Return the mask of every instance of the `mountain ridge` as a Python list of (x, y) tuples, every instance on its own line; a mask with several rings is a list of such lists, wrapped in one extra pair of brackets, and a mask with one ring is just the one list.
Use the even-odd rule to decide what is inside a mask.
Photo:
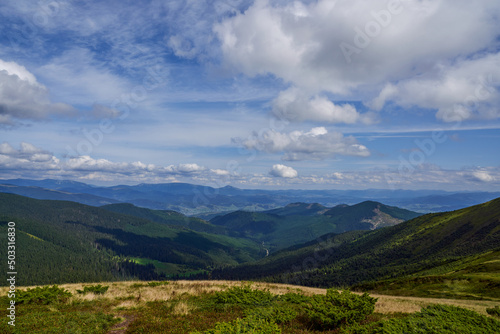
[[(81, 193), (105, 198), (109, 203), (124, 202), (151, 209), (160, 210), (174, 210), (189, 215), (195, 215), (212, 216), (217, 213), (240, 210), (264, 211), (279, 208), (291, 203), (297, 202), (318, 203), (325, 206), (331, 207), (342, 203), (353, 204), (368, 200), (375, 200), (386, 204), (424, 213), (455, 210), (484, 202), (500, 196), (500, 192), (459, 192), (453, 193), (444, 191), (428, 190), (388, 190), (378, 189), (356, 190), (279, 190), (241, 189), (230, 186), (217, 188), (186, 183), (140, 184), (141, 185), (96, 186), (74, 181), (56, 180), (47, 179), (43, 180), (12, 179), (1, 180), (0, 184), (11, 184), (19, 187), (30, 186), (41, 186), (55, 190), (61, 190), (72, 193)], [(37, 195), (37, 199), (57, 199), (49, 197), (54, 194), (45, 192)], [(18, 189), (19, 193), (26, 190)]]
[[(424, 215), (394, 226), (361, 233), (329, 234), (301, 247), (293, 247), (271, 255), (254, 263), (215, 272), (213, 277), (239, 279), (262, 279), (275, 282), (284, 282), (314, 286), (351, 286), (355, 284), (366, 287), (379, 281), (397, 282), (402, 279), (425, 277), (432, 274), (440, 275), (441, 285), (444, 279), (474, 282), (478, 286), (483, 289), (487, 286), (500, 288), (500, 267), (498, 262), (489, 265), (483, 264), (488, 270), (489, 276), (482, 275), (476, 271), (472, 271), (473, 278), (464, 275), (446, 276), (463, 267), (478, 257), (482, 258), (491, 252), (500, 252), (500, 198), (492, 201), (455, 211)], [(388, 290), (392, 283), (383, 286)]]

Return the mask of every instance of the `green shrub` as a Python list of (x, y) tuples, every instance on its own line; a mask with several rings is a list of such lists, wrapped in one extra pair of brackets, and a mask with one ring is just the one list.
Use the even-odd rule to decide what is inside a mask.
[(496, 320), (469, 310), (453, 306), (441, 305), (434, 305), (426, 308), (420, 312), (401, 319), (393, 319), (386, 321), (380, 323), (380, 328), (376, 329), (374, 333), (387, 334), (398, 334), (402, 333), (413, 334), (436, 333), (445, 334), (470, 334), (474, 333), (489, 334), (496, 334), (500, 333), (500, 322)]
[(109, 288), (109, 286), (103, 286), (100, 284), (96, 285), (90, 286), (85, 286), (83, 290), (77, 290), (77, 293), (82, 294), (92, 293), (97, 295), (98, 294), (102, 294), (106, 293)]
[[(214, 329), (211, 329), (204, 332), (204, 334), (269, 334), (280, 334), (281, 330), (277, 324), (268, 321), (263, 319), (251, 318), (246, 318), (242, 319), (237, 319), (231, 322), (227, 322), (217, 323)], [(194, 332), (193, 334), (202, 334), (199, 332)]]
[(246, 316), (249, 318), (261, 319), (278, 324), (283, 324), (289, 322), (297, 317), (297, 313), (294, 308), (288, 305), (276, 305), (276, 306), (261, 308), (254, 308), (250, 309), (246, 312)]
[(263, 292), (263, 290), (253, 289), (249, 286), (244, 287), (234, 287), (221, 292), (216, 292), (214, 299), (216, 304), (232, 304), (246, 306), (267, 306), (271, 304), (276, 297), (267, 290)]
[(487, 308), (486, 311), (488, 314), (498, 317), (500, 317), (500, 307), (498, 306), (493, 307), (495, 308)]
[(28, 288), (27, 290), (18, 290), (16, 294), (16, 304), (33, 304), (44, 305), (61, 302), (66, 302), (72, 295), (69, 291), (60, 288), (56, 285), (51, 286), (37, 287), (32, 289)]
[(277, 300), (293, 304), (298, 304), (298, 305), (302, 304), (307, 303), (310, 301), (311, 297), (306, 296), (302, 294), (294, 293), (288, 293), (281, 295), (277, 296)]
[(167, 281), (163, 281), (161, 282), (148, 282), (147, 285), (149, 287), (155, 287), (164, 285), (168, 285), (170, 283)]
[(316, 295), (311, 298), (309, 304), (305, 308), (306, 313), (313, 326), (320, 329), (334, 329), (343, 325), (347, 325), (362, 321), (369, 315), (373, 313), (375, 305), (377, 299), (371, 297), (367, 294), (357, 295), (348, 291), (343, 291), (340, 293), (336, 290), (332, 289), (328, 289), (326, 295)]

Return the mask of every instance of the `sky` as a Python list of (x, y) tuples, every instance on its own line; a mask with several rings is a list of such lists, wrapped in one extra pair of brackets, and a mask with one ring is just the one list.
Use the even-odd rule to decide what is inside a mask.
[(221, 187), (229, 185), (241, 188), (286, 189), (433, 189), (452, 191), (498, 191), (500, 187), (500, 2), (496, 0), (311, 0), (293, 1), (269, 0), (151, 1), (3, 0), (0, 4), (0, 179), (24, 178), (39, 179), (66, 179), (99, 185), (184, 182)]

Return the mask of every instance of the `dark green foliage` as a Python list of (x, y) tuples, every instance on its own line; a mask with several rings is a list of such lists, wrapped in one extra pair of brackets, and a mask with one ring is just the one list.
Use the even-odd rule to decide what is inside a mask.
[(56, 284), (52, 286), (38, 287), (25, 290), (18, 290), (16, 293), (16, 304), (32, 304), (45, 305), (49, 304), (56, 303), (66, 302), (71, 295), (69, 291), (58, 287)]
[(182, 226), (195, 231), (221, 234), (225, 234), (226, 230), (222, 227), (213, 225), (199, 218), (189, 217), (177, 212), (169, 210), (154, 210), (146, 208), (138, 207), (132, 204), (126, 203), (121, 203), (117, 204), (113, 204), (102, 206), (103, 209), (114, 212), (130, 215), (135, 217), (147, 219), (159, 223), (177, 226)]
[(277, 300), (292, 304), (294, 304), (298, 305), (308, 303), (310, 300), (312, 298), (299, 293), (287, 293), (282, 295), (278, 295), (276, 298)]
[(101, 284), (97, 284), (99, 285), (85, 286), (83, 290), (78, 290), (76, 291), (80, 294), (83, 294), (92, 293), (97, 295), (106, 293), (109, 287), (110, 286), (102, 286)]
[[(0, 235), (7, 235), (7, 222), (12, 221), (16, 224), (17, 259), (24, 259), (16, 264), (16, 269), (23, 273), (15, 283), (20, 286), (67, 283), (112, 281), (137, 278), (151, 280), (164, 280), (167, 274), (186, 274), (208, 270), (214, 267), (254, 260), (262, 255), (261, 245), (255, 242), (221, 235), (193, 232), (182, 227), (169, 225), (71, 202), (42, 200), (37, 200), (10, 194), (0, 193)], [(147, 260), (157, 260), (156, 264), (134, 263), (128, 258), (139, 258)], [(0, 249), (7, 249), (7, 238), (0, 238)], [(161, 272), (155, 265), (164, 265), (168, 273)], [(7, 285), (5, 280), (0, 285)]]
[(473, 333), (490, 334), (496, 334), (500, 333), (500, 322), (496, 320), (469, 310), (453, 306), (437, 305), (426, 307), (420, 312), (401, 319), (393, 319), (386, 321), (380, 323), (380, 327), (374, 331), (374, 333), (387, 334), (398, 334), (402, 333), (413, 334), (437, 333), (442, 334), (469, 334)]
[(378, 227), (394, 225), (406, 220), (419, 216), (420, 214), (375, 202), (365, 202), (351, 206), (336, 207), (330, 210), (318, 204), (296, 203), (288, 205), (283, 208), (260, 212), (254, 212), (238, 211), (213, 218), (210, 222), (215, 225), (224, 226), (231, 235), (240, 236), (255, 239), (266, 243), (271, 251), (277, 250), (303, 243), (308, 242), (328, 233), (342, 233), (355, 230), (369, 230)]
[[(425, 215), (397, 225), (368, 232), (350, 239), (339, 240), (342, 235), (327, 235), (300, 248), (295, 247), (275, 253), (257, 262), (214, 271), (212, 277), (220, 279), (261, 280), (322, 287), (358, 285), (361, 290), (371, 289), (368, 284), (384, 281), (388, 283), (381, 287), (386, 291), (393, 288), (402, 286), (401, 292), (408, 287), (398, 283), (398, 279), (413, 280), (420, 276), (432, 276), (444, 280), (460, 281), (464, 279), (473, 283), (463, 291), (458, 291), (452, 287), (444, 297), (457, 296), (461, 298), (471, 298), (478, 294), (483, 295), (484, 289), (488, 287), (487, 292), (492, 298), (498, 298), (499, 285), (498, 274), (498, 262), (486, 262), (478, 263), (476, 259), (499, 251), (500, 239), (500, 198), (490, 202), (451, 212)], [(454, 271), (454, 277), (438, 277)], [(434, 287), (438, 289), (428, 289), (426, 293), (439, 290), (439, 286)], [(372, 285), (375, 291), (381, 286)]]
[(282, 324), (287, 323), (296, 318), (298, 314), (296, 310), (290, 305), (282, 304), (277, 304), (269, 307), (255, 308), (248, 309), (245, 316), (252, 318), (263, 319), (278, 324)]
[(498, 306), (493, 307), (495, 308), (488, 308), (487, 307), (486, 312), (489, 314), (493, 316), (500, 317), (500, 307)]
[(148, 281), (147, 286), (151, 287), (155, 287), (160, 286), (167, 285), (170, 283), (167, 281), (164, 281), (160, 282), (149, 282)]
[(345, 205), (339, 205), (325, 212), (324, 215), (341, 217), (340, 220), (344, 222), (360, 222), (366, 219), (372, 218), (374, 211), (378, 210), (389, 215), (394, 218), (405, 220), (413, 219), (421, 215), (419, 213), (396, 207), (386, 205), (372, 201), (365, 201), (351, 206)]
[(267, 306), (271, 304), (275, 298), (273, 294), (266, 290), (266, 291), (256, 289), (252, 289), (249, 285), (242, 287), (233, 287), (224, 291), (218, 292), (215, 293), (214, 300), (216, 304), (229, 304), (245, 306)]
[(2, 324), (0, 324), (0, 332), (4, 333), (23, 334), (27, 333), (34, 334), (71, 334), (75, 333), (82, 334), (106, 334), (111, 326), (116, 323), (118, 319), (109, 314), (105, 314), (101, 312), (86, 312), (82, 311), (74, 312), (55, 312), (45, 308), (31, 312), (22, 316), (17, 322), (15, 328)]
[[(264, 334), (280, 334), (281, 330), (276, 323), (271, 322), (264, 319), (256, 318), (245, 318), (243, 319), (236, 319), (231, 322), (225, 322), (219, 323), (213, 328), (202, 333), (207, 334), (257, 334), (255, 333)], [(192, 334), (202, 334), (199, 332), (192, 332)]]
[(326, 295), (316, 295), (311, 298), (310, 303), (306, 308), (306, 312), (312, 324), (319, 329), (334, 329), (344, 325), (350, 325), (362, 321), (369, 315), (373, 313), (375, 305), (377, 299), (371, 297), (366, 293), (361, 296), (344, 290), (340, 293), (336, 290), (332, 289), (328, 289)]

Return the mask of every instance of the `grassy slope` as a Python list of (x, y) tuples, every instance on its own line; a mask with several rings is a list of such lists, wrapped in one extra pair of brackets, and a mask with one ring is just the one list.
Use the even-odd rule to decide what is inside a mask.
[[(239, 307), (215, 307), (206, 301), (213, 293), (237, 286), (246, 286), (250, 282), (216, 281), (128, 282), (100, 283), (110, 288), (104, 295), (87, 294), (83, 295), (76, 293), (90, 284), (65, 284), (60, 286), (73, 294), (68, 302), (48, 305), (17, 305), (16, 333), (60, 333), (61, 325), (69, 332), (95, 334), (118, 333), (120, 329), (135, 333), (189, 333), (196, 330), (206, 330), (215, 326), (216, 322), (229, 321), (245, 315), (245, 310)], [(375, 314), (369, 318), (368, 322), (382, 321), (390, 319), (404, 319), (425, 307), (436, 304), (457, 306), (486, 315), (486, 309), (500, 304), (496, 302), (480, 300), (465, 300), (437, 299), (372, 295), (378, 299), (375, 308)], [(324, 289), (279, 284), (251, 283), (253, 289), (267, 290), (274, 294), (301, 293), (307, 296), (327, 293)], [(319, 333), (308, 328), (298, 320), (280, 326), (283, 334), (306, 333)], [(5, 320), (0, 325), (0, 333), (11, 333)], [(6, 296), (7, 288), (0, 288), (0, 295)], [(0, 306), (4, 307), (7, 298), (1, 297)], [(322, 333), (339, 333), (335, 331), (326, 331)]]
[[(381, 287), (388, 292), (392, 283), (419, 276), (430, 276), (442, 275), (441, 280), (453, 278), (454, 281), (468, 280), (472, 283), (466, 288), (451, 285), (447, 290), (451, 295), (471, 297), (477, 289), (486, 288), (486, 294), (491, 298), (497, 298), (499, 288), (498, 279), (500, 274), (495, 257), (500, 246), (500, 199), (453, 212), (425, 215), (395, 226), (368, 232), (353, 241), (348, 240), (338, 241), (339, 236), (331, 236), (318, 243), (291, 251), (287, 255), (279, 254), (266, 258), (259, 262), (216, 273), (215, 277), (241, 279), (266, 278), (275, 281), (285, 281), (301, 284), (321, 286), (343, 286), (383, 280), (389, 282)], [(407, 286), (402, 283), (401, 290), (406, 290)], [(425, 292), (432, 295), (430, 286)], [(373, 285), (374, 290), (379, 286)]]
[[(10, 194), (0, 194), (1, 232), (7, 231), (6, 221), (16, 221), (18, 259), (30, 259), (18, 262), (19, 269), (28, 278), (37, 277), (35, 281), (42, 283), (67, 282), (74, 282), (78, 276), (84, 281), (89, 280), (111, 279), (110, 275), (102, 277), (117, 259), (114, 255), (155, 260), (165, 263), (180, 265), (179, 269), (197, 270), (211, 266), (234, 264), (255, 259), (264, 255), (263, 251), (257, 243), (248, 240), (191, 231), (181, 227), (175, 227), (132, 216), (110, 212), (100, 208), (92, 207), (72, 202), (37, 200)], [(100, 274), (96, 276), (92, 268), (98, 265)], [(2, 238), (0, 246), (6, 250), (6, 240)]]

